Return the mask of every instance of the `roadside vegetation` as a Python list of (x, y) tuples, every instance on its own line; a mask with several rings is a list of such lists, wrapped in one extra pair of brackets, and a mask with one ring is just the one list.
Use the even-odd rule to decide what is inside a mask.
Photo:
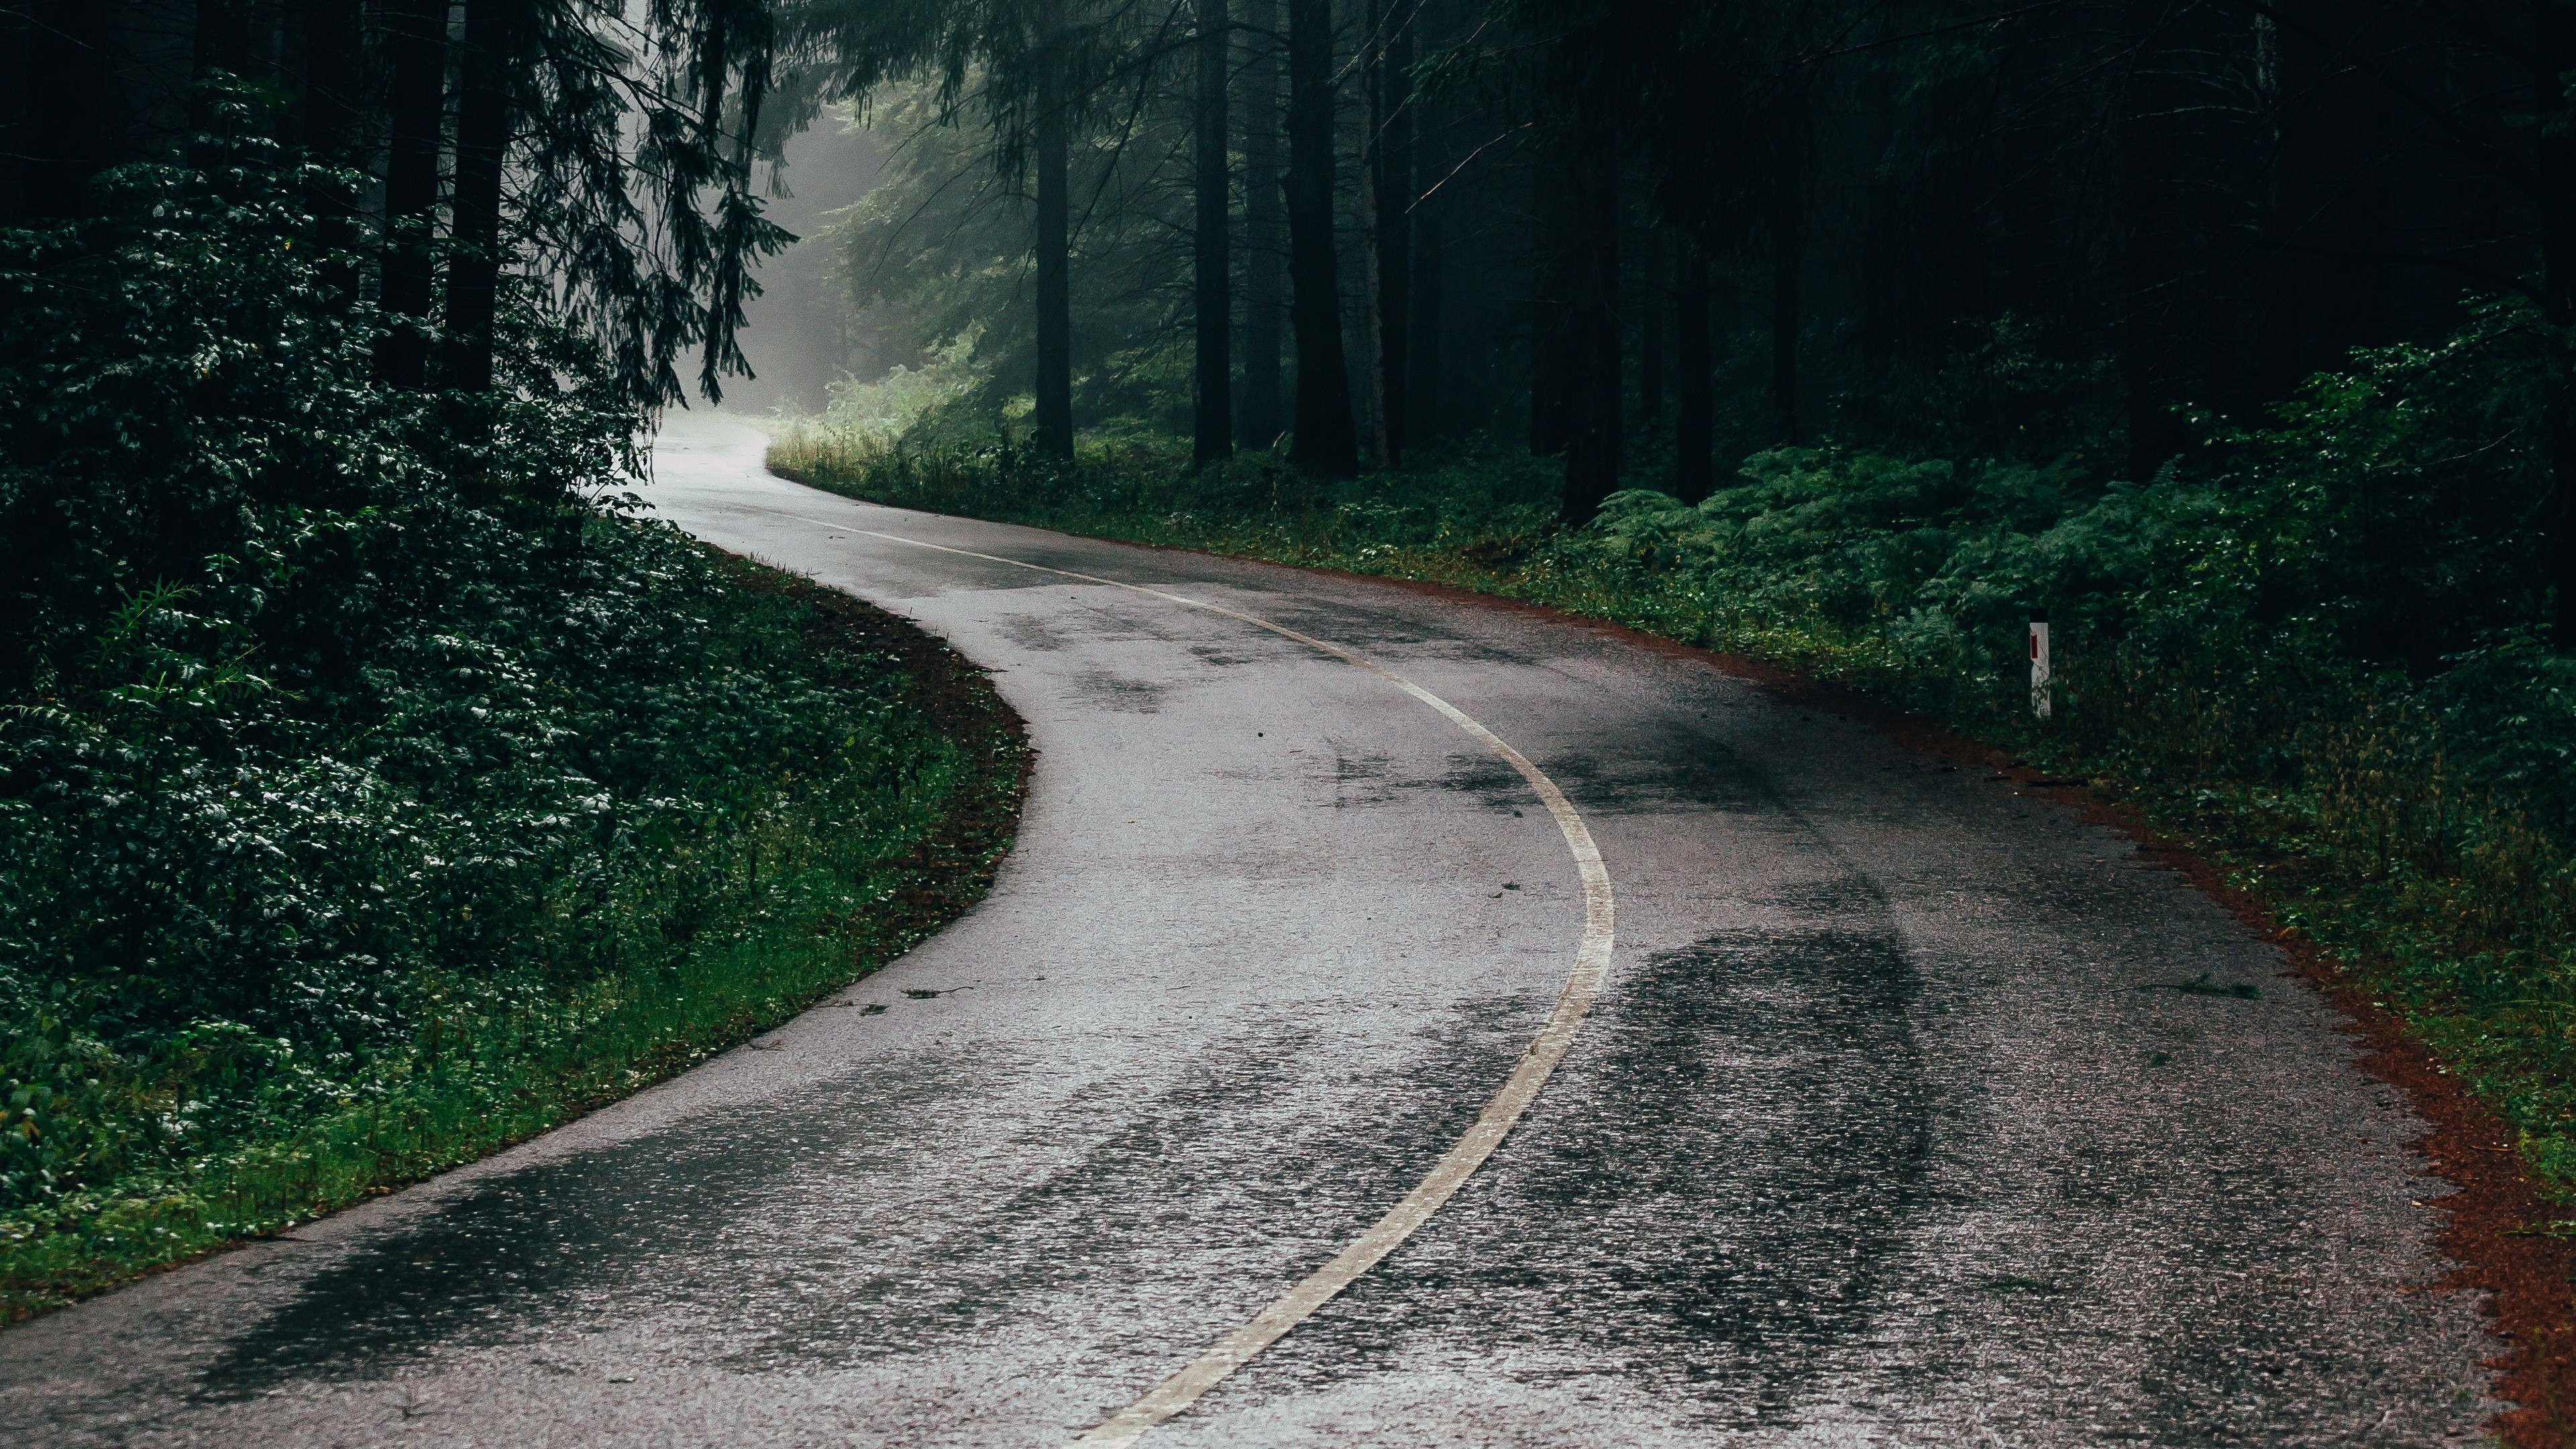
[(216, 170), (141, 165), (103, 177), (91, 216), (0, 234), (0, 592), (0, 1030), (0, 1323), (239, 1238), (267, 1233), (520, 1140), (743, 1040), (866, 971), (964, 906), (1007, 841), (1022, 756), (1014, 722), (974, 674), (889, 616), (704, 549), (621, 502), (639, 409), (607, 356), (520, 291), (507, 296), (494, 333), (499, 390), (482, 398), (384, 384), (370, 364), (386, 333), (345, 285), (362, 261), (312, 202), (354, 182), (250, 140)]
[[(874, 502), (1452, 585), (1570, 610), (1850, 685), (2065, 773), (2081, 774), (2223, 861), (2241, 886), (2359, 972), (2520, 1134), (2525, 1159), (2564, 1195), (2576, 1179), (2576, 668), (2530, 623), (2545, 603), (2537, 539), (2515, 526), (2546, 472), (2529, 378), (2550, 334), (2522, 308), (2496, 306), (2443, 346), (2381, 349), (2312, 381), (2258, 426), (2210, 429), (2191, 458), (2135, 484), (2070, 453), (2044, 464), (1906, 455), (1832, 444), (1759, 450), (1696, 506), (1660, 490), (1651, 457), (1585, 526), (1563, 523), (1560, 467), (1517, 450), (1463, 451), (1345, 480), (1320, 480), (1265, 453), (1195, 469), (1186, 442), (1123, 429), (1064, 460), (931, 406), (892, 428), (893, 401), (939, 396), (917, 378), (895, 393), (844, 392), (841, 412), (780, 428), (770, 458), (777, 472)], [(2025, 623), (2035, 609), (2054, 621), (2057, 710), (2045, 725), (2031, 717)]]

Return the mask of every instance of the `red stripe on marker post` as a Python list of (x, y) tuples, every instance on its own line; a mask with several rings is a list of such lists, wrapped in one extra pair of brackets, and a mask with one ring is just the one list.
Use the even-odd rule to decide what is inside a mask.
[(2031, 615), (2028, 626), (2031, 667), (2031, 704), (2035, 717), (2045, 720), (2052, 716), (2053, 706), (2051, 687), (2050, 627), (2045, 611), (2036, 611)]

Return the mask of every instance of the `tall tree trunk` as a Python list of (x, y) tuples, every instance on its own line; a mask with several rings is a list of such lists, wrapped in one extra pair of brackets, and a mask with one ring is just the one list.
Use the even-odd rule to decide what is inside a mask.
[(305, 0), (277, 0), (279, 18), (276, 74), (285, 101), (278, 115), (276, 138), (282, 147), (299, 152), (306, 147), (310, 121), (308, 99), (311, 87), (310, 24), (312, 16)]
[(1619, 300), (1618, 203), (1615, 163), (1588, 145), (1574, 170), (1572, 190), (1577, 200), (1572, 296), (1569, 311), (1574, 330), (1566, 342), (1574, 364), (1570, 371), (1562, 517), (1573, 526), (1588, 522), (1619, 483), (1623, 427), (1622, 322)]
[(31, 46), (29, 4), (0, 5), (0, 226), (22, 225), (26, 215), (26, 167), (33, 149), (28, 127), (27, 107), (31, 85), (28, 73)]
[(1665, 390), (1664, 346), (1669, 285), (1666, 273), (1666, 241), (1661, 228), (1648, 227), (1642, 240), (1642, 281), (1639, 364), (1639, 425), (1644, 428), (1661, 421)]
[(1771, 318), (1773, 422), (1776, 442), (1794, 446), (1803, 440), (1798, 367), (1802, 319), (1800, 290), (1801, 256), (1796, 223), (1792, 221), (1784, 230), (1773, 270)]
[(1676, 354), (1674, 495), (1690, 503), (1705, 499), (1713, 483), (1713, 425), (1714, 399), (1711, 330), (1710, 264), (1697, 243), (1686, 240), (1682, 245), (1675, 291)]
[(361, 160), (366, 142), (367, 99), (364, 88), (363, 10), (359, 0), (301, 0), (304, 58), (302, 92), (304, 148), (314, 161), (337, 166), (353, 166)]
[(490, 423), (486, 395), (494, 386), (494, 331), (503, 252), (501, 230), (504, 169), (512, 131), (511, 78), (518, 55), (521, 0), (467, 0), (460, 62), (449, 266), (440, 367), (442, 388), (461, 396), (454, 422), (464, 442), (480, 442)]
[(1068, 96), (1066, 0), (1042, 0), (1041, 38), (1034, 131), (1037, 193), (1036, 240), (1036, 377), (1034, 393), (1034, 421), (1038, 446), (1061, 457), (1073, 456), (1069, 287)]
[(2322, 242), (2330, 254), (2314, 259), (2322, 264), (2321, 289), (2334, 305), (2319, 315), (2320, 368), (2345, 369), (2353, 349), (2383, 347), (2392, 340), (2393, 270), (2386, 254), (2391, 248), (2391, 101), (2378, 76), (2364, 73), (2350, 54), (2341, 57), (2321, 99), (2320, 178), (2335, 191), (2320, 217)]
[(1442, 407), (1445, 382), (1445, 287), (1448, 262), (1445, 246), (1444, 198), (1435, 196), (1416, 204), (1411, 245), (1410, 315), (1407, 327), (1408, 374), (1404, 408), (1407, 448), (1420, 449), (1436, 444), (1442, 436)]
[(109, 163), (109, 117), (113, 77), (107, 8), (93, 0), (34, 0), (27, 13), (24, 158), (20, 163), (20, 214), (29, 221), (63, 220), (83, 215), (88, 211), (88, 181)]
[(1371, 0), (1369, 20), (1374, 54), (1366, 70), (1370, 116), (1365, 161), (1365, 193), (1371, 245), (1368, 273), (1372, 381), (1377, 394), (1375, 446), (1381, 460), (1387, 467), (1400, 467), (1407, 433), (1410, 336), (1411, 209), (1416, 189), (1413, 174), (1414, 111), (1410, 103), (1410, 70), (1413, 63), (1414, 11), (1412, 0), (1395, 0), (1382, 10), (1378, 0)]
[(378, 301), (390, 325), (376, 345), (373, 361), (377, 379), (391, 386), (416, 390), (425, 386), (428, 349), (426, 330), (434, 288), (433, 226), (438, 197), (449, 0), (391, 0), (385, 22), (393, 60), (389, 145), (384, 199), (386, 224)]
[(2249, 412), (2262, 403), (2291, 395), (2303, 373), (2305, 347), (2305, 265), (2291, 250), (2304, 214), (2304, 168), (2291, 162), (2299, 137), (2301, 104), (2295, 99), (2300, 66), (2291, 46), (2300, 37), (2285, 33), (2276, 14), (2264, 13), (2252, 17), (2254, 90), (2264, 110), (2263, 138), (2271, 147), (2272, 161), (2255, 196), (2257, 211), (2257, 259), (2251, 269), (2262, 312), (2253, 332), (2247, 368), (2247, 395), (2239, 399), (2240, 410)]
[(2143, 483), (2182, 449), (2186, 436), (2173, 408), (2181, 399), (2179, 314), (2181, 310), (2180, 213), (2176, 168), (2170, 46), (2165, 33), (2168, 22), (2159, 0), (2126, 0), (2125, 35), (2132, 57), (2119, 119), (2119, 176), (2122, 208), (2121, 288), (2123, 299), (2120, 345), (2126, 398), (2129, 472)]
[(1196, 10), (1195, 221), (1194, 256), (1195, 328), (1194, 462), (1203, 465), (1229, 459), (1233, 454), (1231, 363), (1230, 169), (1228, 164), (1227, 79), (1230, 36), (1226, 0), (1197, 0)]
[[(2566, 97), (2563, 77), (2576, 72), (2576, 8), (2549, 0), (2533, 0), (2533, 74), (2541, 118), (2535, 155), (2543, 263), (2543, 308), (2546, 319), (2560, 329), (2576, 326), (2576, 114)], [(2555, 504), (2550, 539), (2555, 590), (2554, 643), (2560, 654), (2576, 654), (2576, 356), (2569, 356), (2563, 330), (2548, 378), (2544, 404)]]
[(1289, 160), (1286, 192), (1297, 372), (1296, 422), (1290, 460), (1325, 476), (1348, 477), (1357, 472), (1357, 448), (1340, 311), (1339, 283), (1334, 241), (1334, 86), (1330, 0), (1289, 0)]
[[(363, 88), (365, 71), (362, 10), (359, 0), (302, 0), (303, 63), (301, 85), (303, 118), (302, 139), (307, 158), (323, 166), (353, 170), (364, 164), (367, 120)], [(360, 273), (354, 259), (363, 239), (356, 192), (339, 181), (317, 178), (307, 187), (307, 201), (320, 225), (321, 240), (342, 259), (326, 267), (324, 281), (338, 305), (353, 305), (359, 297)]]
[(1805, 441), (1805, 419), (1799, 369), (1804, 316), (1801, 289), (1804, 252), (1809, 222), (1807, 202), (1812, 193), (1811, 175), (1816, 164), (1815, 145), (1810, 129), (1812, 92), (1802, 87), (1791, 102), (1797, 128), (1780, 176), (1773, 182), (1771, 309), (1771, 375), (1773, 442), (1792, 447)]
[(1574, 376), (1581, 364), (1571, 340), (1577, 335), (1576, 299), (1581, 289), (1583, 223), (1578, 213), (1584, 201), (1574, 159), (1564, 154), (1561, 147), (1544, 154), (1534, 184), (1538, 229), (1531, 319), (1529, 449), (1533, 456), (1552, 457), (1563, 454), (1574, 427), (1572, 399), (1579, 385)]
[(2265, 80), (2274, 116), (2270, 193), (2263, 217), (2265, 307), (2250, 378), (2251, 402), (2267, 402), (2286, 396), (2315, 371), (2343, 367), (2352, 348), (2383, 345), (2390, 339), (2392, 276), (2390, 262), (2389, 97), (2379, 78), (2362, 68), (2380, 50), (2357, 32), (2360, 17), (2326, 0), (2294, 0), (2279, 7), (2289, 25), (2270, 14), (2256, 16), (2258, 80)]
[[(1413, 97), (1416, 111), (1416, 196), (1411, 209), (1409, 317), (1407, 328), (1408, 374), (1405, 402), (1406, 446), (1419, 449), (1436, 443), (1442, 435), (1441, 418), (1445, 381), (1445, 287), (1449, 262), (1446, 249), (1445, 222), (1449, 199), (1445, 187), (1424, 196), (1424, 191), (1441, 185), (1451, 165), (1441, 109), (1418, 94)], [(1428, 43), (1440, 44), (1441, 34), (1433, 32)]]
[(1240, 435), (1249, 447), (1270, 448), (1283, 431), (1281, 349), (1285, 291), (1284, 258), (1286, 247), (1281, 161), (1284, 133), (1280, 99), (1279, 0), (1248, 0), (1246, 27), (1250, 57), (1243, 71), (1245, 89), (1244, 124), (1246, 257), (1243, 331), (1244, 351)]
[(1928, 314), (1946, 321), (1965, 312), (1945, 311), (1924, 283), (1928, 271), (1923, 255), (1934, 239), (1923, 234), (1921, 215), (1900, 219), (1899, 194), (1916, 183), (1889, 154), (1897, 127), (1895, 86), (1889, 68), (1872, 67), (1842, 102), (1850, 128), (1848, 142), (1862, 161), (1842, 244), (1853, 247), (1857, 296), (1855, 378), (1864, 397), (1884, 397), (1899, 356), (1923, 341), (1920, 330)]
[(248, 79), (254, 74), (254, 7), (250, 0), (195, 0), (193, 11), (191, 70), (195, 80), (217, 72)]
[[(1448, 376), (1448, 290), (1452, 264), (1446, 235), (1451, 196), (1453, 113), (1449, 101), (1439, 93), (1412, 92), (1415, 195), (1410, 208), (1410, 315), (1407, 326), (1406, 445), (1417, 449), (1432, 446), (1444, 436), (1443, 415)], [(1413, 24), (1415, 51), (1441, 47), (1455, 38), (1459, 21), (1455, 0), (1416, 0)]]
[(238, 80), (250, 79), (254, 70), (251, 31), (253, 16), (249, 0), (195, 0), (189, 107), (189, 161), (197, 169), (210, 172), (221, 165), (221, 153), (206, 144), (218, 124), (208, 83), (218, 75)]

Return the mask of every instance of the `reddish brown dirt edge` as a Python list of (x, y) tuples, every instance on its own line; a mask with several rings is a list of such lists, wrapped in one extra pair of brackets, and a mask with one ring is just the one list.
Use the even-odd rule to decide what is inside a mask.
[(2312, 941), (2281, 927), (2261, 902), (2229, 884), (2221, 872), (2192, 850), (2154, 831), (2133, 811), (2086, 786), (2037, 783), (2049, 777), (2017, 764), (2005, 753), (1842, 686), (1819, 681), (1753, 658), (1687, 645), (1608, 621), (1449, 585), (1310, 567), (1305, 572), (1381, 584), (1455, 602), (1546, 618), (1743, 678), (1779, 701), (1841, 716), (1877, 729), (1916, 753), (1991, 770), (2026, 794), (2075, 808), (2083, 818), (2129, 835), (2149, 862), (2176, 870), (2284, 954), (2292, 973), (2312, 985), (2344, 1018), (2341, 1029), (2356, 1040), (2362, 1072), (2403, 1092), (2429, 1130), (2415, 1145), (2453, 1191), (2424, 1201), (2447, 1215), (2436, 1242), (2455, 1270), (2421, 1289), (2482, 1292), (2490, 1330), (2502, 1342), (2491, 1366), (2499, 1395), (2515, 1404), (2486, 1427), (2514, 1449), (2565, 1449), (2576, 1444), (2576, 1296), (2572, 1296), (2569, 1241), (2532, 1231), (2562, 1216), (2542, 1200), (2522, 1168), (2511, 1127), (2467, 1092), (2363, 985), (2335, 966)]

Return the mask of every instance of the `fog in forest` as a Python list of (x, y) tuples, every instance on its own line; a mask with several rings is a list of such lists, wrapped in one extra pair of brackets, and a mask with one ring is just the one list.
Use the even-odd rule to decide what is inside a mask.
[(808, 414), (822, 409), (830, 382), (849, 374), (867, 382), (884, 367), (882, 331), (869, 329), (851, 304), (845, 251), (836, 244), (833, 213), (858, 201), (876, 181), (882, 168), (882, 138), (848, 128), (837, 114), (827, 113), (820, 121), (785, 138), (780, 181), (790, 194), (771, 198), (766, 214), (800, 239), (754, 270), (763, 290), (747, 307), (740, 341), (753, 376), (727, 381), (721, 406), (741, 414)]

